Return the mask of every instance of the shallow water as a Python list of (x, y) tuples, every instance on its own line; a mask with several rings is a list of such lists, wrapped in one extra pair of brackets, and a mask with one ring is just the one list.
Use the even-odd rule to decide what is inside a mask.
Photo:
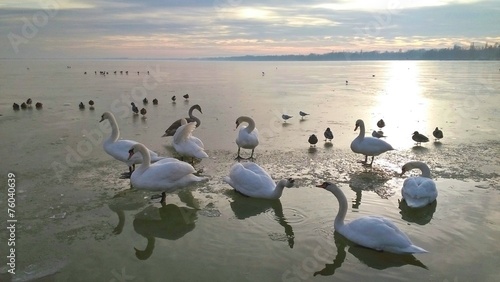
[[(16, 275), (9, 277), (6, 256), (1, 257), (0, 277), (2, 281), (68, 281), (191, 281), (195, 280), (302, 281), (350, 280), (399, 281), (498, 281), (500, 277), (497, 240), (500, 236), (499, 134), (500, 76), (497, 62), (241, 62), (131, 61), (0, 61), (1, 182), (7, 183), (7, 171), (16, 174)], [(141, 142), (162, 155), (175, 155), (170, 138), (160, 137), (171, 122), (186, 115), (189, 107), (195, 104), (202, 105), (201, 126), (193, 133), (203, 140), (210, 158), (195, 164), (210, 180), (179, 193), (168, 195), (166, 206), (150, 200), (151, 193), (130, 189), (129, 181), (117, 178), (127, 167), (104, 153), (101, 142), (110, 133), (106, 124), (98, 122), (103, 111), (114, 111), (123, 137)], [(348, 220), (364, 215), (377, 214), (392, 219), (417, 245), (429, 250), (428, 254), (404, 256), (381, 253), (355, 246), (331, 229), (339, 205), (331, 193), (312, 187), (325, 180), (336, 182), (352, 203), (347, 215)], [(279, 201), (265, 201), (246, 198), (233, 192), (222, 180), (233, 163), (236, 152), (235, 119), (241, 115), (253, 116), (261, 137), (255, 160), (277, 180), (288, 176), (296, 179), (295, 187), (285, 190)], [(419, 210), (409, 210), (400, 200), (400, 190), (405, 177), (398, 177), (402, 165), (409, 160), (420, 160), (429, 164), (440, 194), (435, 204)], [(368, 136), (380, 118), (384, 118), (386, 140), (397, 149), (375, 158), (373, 168), (364, 168), (358, 163), (363, 157), (352, 152), (348, 147), (359, 131), (353, 131), (355, 120), (364, 119)], [(445, 139), (415, 147), (410, 135), (416, 130), (430, 137), (435, 126), (442, 128)], [(12, 110), (12, 102), (20, 103), (28, 98), (43, 102), (44, 109)], [(148, 109), (147, 118), (134, 117), (129, 109), (130, 100)], [(321, 140), (325, 127), (331, 127), (335, 137), (331, 145)], [(78, 110), (78, 102), (96, 101), (95, 110)], [(321, 139), (316, 148), (310, 148), (306, 138), (315, 133)], [(295, 115), (286, 123), (281, 122), (281, 113)], [(310, 113), (303, 121), (298, 117), (298, 110)], [(114, 70), (130, 70), (128, 75), (112, 74)], [(94, 70), (109, 71), (107, 76), (95, 75)], [(1, 196), (0, 205), (6, 208), (8, 198)], [(146, 107), (142, 105), (143, 94), (151, 101)], [(8, 232), (1, 232), (1, 242), (6, 242)], [(151, 105), (152, 98), (159, 98), (159, 106)], [(0, 219), (6, 223), (7, 213), (1, 212)], [(178, 98), (174, 105), (169, 99), (173, 94)], [(7, 243), (2, 243), (1, 249), (7, 253)], [(190, 93), (189, 102), (180, 96)]]

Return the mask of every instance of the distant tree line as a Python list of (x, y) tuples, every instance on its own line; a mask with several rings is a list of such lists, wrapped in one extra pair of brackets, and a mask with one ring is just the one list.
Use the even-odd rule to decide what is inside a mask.
[(349, 52), (333, 52), (322, 54), (316, 54), (312, 53), (307, 55), (261, 55), (257, 56), (251, 55), (227, 57), (217, 57), (207, 59), (209, 60), (223, 60), (246, 61), (330, 61), (353, 60), (500, 60), (500, 44), (496, 43), (492, 45), (487, 44), (480, 47), (476, 47), (473, 42), (467, 49), (458, 45), (454, 45), (453, 48), (433, 49), (418, 49), (403, 51), (384, 51), (386, 52), (375, 51), (363, 52), (365, 51)]

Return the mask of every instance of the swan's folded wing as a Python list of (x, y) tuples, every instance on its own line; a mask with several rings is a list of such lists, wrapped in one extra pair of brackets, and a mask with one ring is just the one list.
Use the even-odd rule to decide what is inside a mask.
[(254, 172), (255, 176), (259, 178), (262, 185), (267, 185), (275, 186), (276, 184), (272, 179), (270, 175), (264, 169), (258, 165), (252, 162), (247, 162), (242, 164), (245, 168), (253, 172)]
[[(110, 155), (114, 157), (114, 158), (123, 162), (127, 162), (129, 155), (128, 151), (132, 148), (133, 144), (134, 145), (138, 143), (135, 141), (122, 139), (108, 144), (104, 144), (103, 149)], [(134, 160), (138, 160), (142, 161), (142, 156), (138, 153), (136, 157), (134, 154), (133, 158)]]
[(188, 175), (196, 172), (193, 166), (185, 162), (177, 161), (169, 160), (171, 161), (161, 161), (153, 164), (143, 173), (142, 178), (149, 179), (147, 178), (154, 179), (159, 182), (162, 181), (167, 181), (171, 182), (176, 181)]
[(424, 198), (428, 198), (437, 197), (437, 191), (436, 186), (433, 180), (428, 178), (422, 177), (412, 177), (406, 179), (403, 184), (403, 188), (402, 192), (404, 197), (409, 197), (417, 199)]
[(248, 196), (254, 196), (259, 193), (260, 188), (264, 187), (264, 183), (262, 181), (261, 177), (253, 171), (246, 168), (242, 165), (240, 163), (236, 163), (231, 169), (229, 176), (230, 180), (230, 184), (238, 191)]
[(348, 238), (358, 244), (378, 250), (382, 250), (385, 248), (406, 247), (411, 244), (410, 240), (404, 233), (399, 230), (397, 226), (386, 218), (375, 216), (366, 216), (354, 220), (348, 223), (349, 234)]

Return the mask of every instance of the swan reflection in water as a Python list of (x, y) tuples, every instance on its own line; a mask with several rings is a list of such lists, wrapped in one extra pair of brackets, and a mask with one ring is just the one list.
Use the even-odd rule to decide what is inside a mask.
[(283, 208), (281, 203), (279, 199), (274, 200), (253, 198), (247, 197), (235, 191), (228, 191), (229, 196), (234, 200), (230, 203), (231, 208), (238, 219), (242, 220), (258, 215), (262, 213), (266, 213), (268, 210), (272, 210), (274, 214), (274, 218), (284, 229), (289, 246), (293, 249), (294, 243), (294, 234), (292, 226), (288, 224), (288, 223), (284, 216), (283, 212)]
[(113, 234), (118, 235), (122, 233), (125, 222), (125, 215), (124, 211), (130, 211), (137, 210), (143, 207), (145, 203), (143, 199), (137, 195), (138, 190), (128, 189), (130, 190), (125, 190), (118, 193), (113, 197), (108, 205), (109, 208), (117, 214), (118, 218), (118, 222), (117, 226), (113, 229)]
[(401, 217), (404, 221), (416, 223), (420, 225), (424, 225), (430, 222), (436, 210), (437, 204), (437, 200), (435, 200), (430, 204), (424, 207), (418, 208), (412, 208), (407, 205), (406, 201), (402, 200), (398, 200)]
[(361, 262), (369, 267), (380, 270), (386, 269), (392, 267), (400, 267), (406, 265), (412, 265), (427, 269), (429, 269), (413, 255), (409, 254), (397, 254), (386, 252), (377, 251), (354, 244), (337, 232), (334, 232), (334, 240), (337, 250), (337, 254), (332, 264), (326, 264), (323, 269), (315, 272), (314, 276), (320, 275), (325, 276), (329, 276), (334, 275), (336, 270), (340, 268), (342, 264), (345, 260), (347, 255), (345, 248), (349, 246), (348, 252), (357, 258)]
[(197, 219), (197, 213), (198, 209), (187, 207), (180, 207), (174, 204), (161, 203), (160, 209), (152, 205), (137, 214), (133, 222), (133, 226), (135, 231), (147, 239), (147, 245), (145, 249), (141, 250), (134, 247), (136, 253), (136, 257), (141, 260), (146, 260), (152, 255), (155, 245), (155, 238), (160, 238), (170, 240), (176, 240), (184, 236), (195, 228), (195, 223)]

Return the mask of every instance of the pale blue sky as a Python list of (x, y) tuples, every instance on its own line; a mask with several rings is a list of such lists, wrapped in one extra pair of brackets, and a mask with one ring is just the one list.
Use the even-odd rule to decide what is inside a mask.
[(315, 0), (310, 1), (242, 0), (147, 0), (143, 1), (121, 0), (27, 0), (0, 0), (0, 58), (89, 58), (112, 57), (147, 58), (173, 58), (273, 54), (297, 54), (324, 53), (332, 51), (387, 50), (426, 48), (444, 48), (459, 44), (468, 47), (472, 41), (478, 44), (489, 44), (500, 43), (500, 0), (483, 1), (479, 0), (395, 0), (379, 1), (373, 0), (337, 1)]

